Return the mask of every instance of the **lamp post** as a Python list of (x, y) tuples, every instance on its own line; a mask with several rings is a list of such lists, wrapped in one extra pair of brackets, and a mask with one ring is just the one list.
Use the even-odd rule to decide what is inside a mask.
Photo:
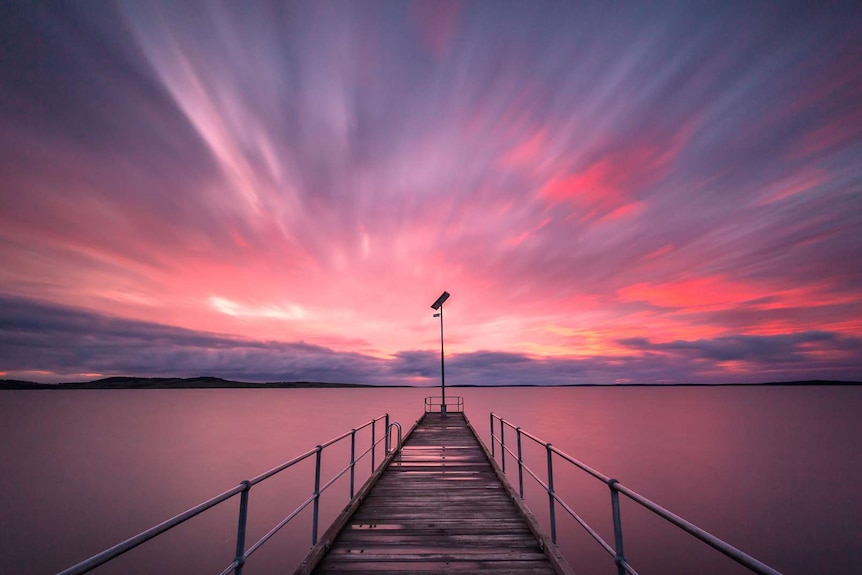
[(446, 413), (445, 388), (444, 350), (443, 327), (443, 304), (451, 295), (447, 292), (445, 290), (431, 306), (435, 311), (439, 310), (439, 312), (434, 314), (434, 317), (440, 317), (441, 349), (441, 393), (442, 397), (441, 402), (441, 415), (445, 417)]

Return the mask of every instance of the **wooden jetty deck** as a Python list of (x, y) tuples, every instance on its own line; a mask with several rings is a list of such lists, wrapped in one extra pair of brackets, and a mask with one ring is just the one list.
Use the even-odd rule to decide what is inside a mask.
[(436, 412), (424, 415), (406, 438), (401, 452), (367, 486), (311, 553), (296, 573), (384, 572), (389, 573), (484, 573), (535, 574), (572, 573), (555, 546), (549, 543), (534, 520), (491, 459), (462, 413), (450, 413), (445, 418)]

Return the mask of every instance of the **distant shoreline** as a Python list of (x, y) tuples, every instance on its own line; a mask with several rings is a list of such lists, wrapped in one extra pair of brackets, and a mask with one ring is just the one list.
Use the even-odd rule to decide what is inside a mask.
[[(288, 388), (359, 388), (380, 387), (366, 384), (307, 382), (303, 381), (295, 382), (278, 382), (260, 383), (235, 381), (214, 377), (174, 378), (111, 377), (87, 382), (39, 383), (15, 380), (0, 380), (0, 390), (69, 390), (140, 389), (244, 389), (267, 388), (279, 389)], [(410, 387), (408, 386), (391, 386), (395, 387)]]
[[(87, 382), (39, 383), (25, 381), (0, 379), (0, 390), (99, 390), (122, 389), (281, 389), (304, 388), (419, 388), (434, 390), (440, 386), (384, 385), (341, 383), (305, 382), (307, 381), (258, 383), (234, 381), (215, 377), (169, 378), (112, 377)], [(849, 386), (862, 385), (862, 382), (825, 380), (805, 380), (801, 381), (750, 383), (731, 382), (727, 383), (644, 383), (544, 385), (538, 384), (492, 385), (463, 384), (446, 386), (451, 389), (500, 388), (547, 388), (552, 387), (563, 388), (656, 387), (702, 387), (751, 386)]]

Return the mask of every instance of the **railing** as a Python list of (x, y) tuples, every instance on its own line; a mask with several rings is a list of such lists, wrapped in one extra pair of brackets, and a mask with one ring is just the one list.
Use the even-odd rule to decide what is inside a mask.
[[(384, 448), (386, 454), (390, 453), (391, 443), (390, 432), (392, 427), (397, 427), (398, 435), (397, 452), (401, 447), (401, 426), (396, 421), (390, 425), (388, 413), (336, 437), (252, 479), (243, 481), (238, 485), (206, 501), (88, 559), (63, 571), (58, 575), (69, 575), (85, 573), (117, 557), (239, 494), (240, 499), (235, 558), (219, 575), (235, 574), (241, 575), (245, 563), (250, 556), (289, 522), (310, 505), (313, 505), (311, 545), (317, 544), (320, 495), (349, 470), (350, 482), (349, 492), (351, 501), (354, 496), (356, 463), (370, 453), (372, 475), (376, 469), (376, 445), (385, 440)], [(249, 496), (252, 487), (313, 456), (315, 460), (315, 473), (314, 490), (310, 496), (255, 543), (246, 549), (245, 542)], [(324, 449), (350, 437), (350, 463), (321, 486), (321, 460)], [(370, 426), (371, 430), (371, 445), (357, 456), (356, 451), (356, 433)], [(384, 437), (376, 438), (377, 423), (384, 419)]]
[[(562, 508), (592, 536), (613, 559), (617, 566), (618, 575), (639, 575), (628, 563), (624, 554), (622, 525), (620, 511), (619, 494), (621, 493), (636, 503), (705, 543), (754, 572), (765, 575), (781, 575), (779, 572), (623, 485), (616, 479), (610, 478), (554, 447), (549, 443), (527, 432), (491, 412), (490, 417), (491, 439), (491, 455), (496, 459), (495, 444), (500, 444), (501, 471), (506, 472), (506, 453), (514, 458), (518, 466), (519, 496), (524, 499), (524, 474), (525, 470), (548, 494), (551, 539), (556, 544), (556, 506)], [(615, 542), (613, 548), (579, 515), (564, 501), (558, 496), (554, 488), (554, 455), (606, 484), (610, 488), (611, 506)], [(524, 437), (543, 447), (546, 452), (547, 468), (546, 472), (547, 482), (543, 481), (534, 471), (524, 464), (522, 442)], [(505, 431), (507, 427), (516, 433), (517, 452), (505, 444)], [(499, 438), (495, 434), (495, 420), (499, 420)]]
[(425, 397), (425, 413), (439, 413), (443, 411), (443, 404), (446, 408), (445, 411), (449, 413), (462, 413), (464, 410), (464, 404), (463, 397), (459, 396), (453, 396), (447, 397), (444, 404), (441, 396)]

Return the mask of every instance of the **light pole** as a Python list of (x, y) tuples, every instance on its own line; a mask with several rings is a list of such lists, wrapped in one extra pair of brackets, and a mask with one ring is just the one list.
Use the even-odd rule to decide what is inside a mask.
[(441, 393), (442, 397), (441, 402), (441, 415), (445, 417), (446, 413), (445, 388), (444, 350), (443, 327), (443, 304), (450, 296), (449, 292), (444, 291), (432, 305), (432, 309), (440, 311), (434, 314), (434, 317), (440, 317), (441, 349)]

